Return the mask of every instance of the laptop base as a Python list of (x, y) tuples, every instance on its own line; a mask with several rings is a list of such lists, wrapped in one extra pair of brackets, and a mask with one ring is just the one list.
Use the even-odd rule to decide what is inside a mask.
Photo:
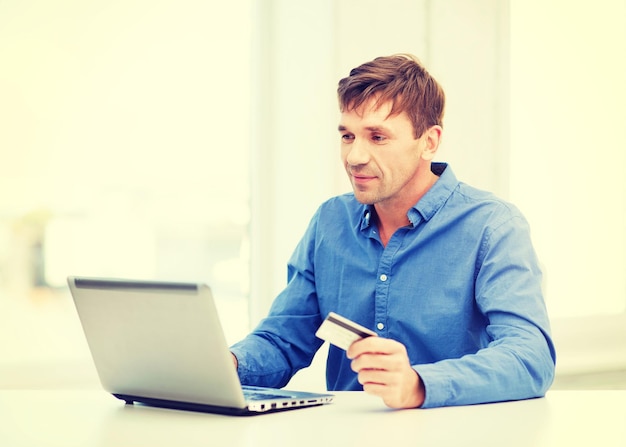
[[(155, 407), (178, 410), (229, 415), (240, 416), (249, 416), (280, 412), (289, 410), (291, 408), (274, 408), (263, 411), (252, 411), (247, 408), (235, 408), (196, 403), (144, 397), (121, 394), (114, 393), (113, 396), (124, 401), (126, 405), (133, 405), (137, 403), (148, 406)], [(307, 405), (307, 408), (320, 406), (324, 404), (321, 401), (319, 404)]]

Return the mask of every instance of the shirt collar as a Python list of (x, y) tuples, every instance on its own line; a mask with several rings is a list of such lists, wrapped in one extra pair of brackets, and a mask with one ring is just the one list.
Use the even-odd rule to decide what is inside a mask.
[[(431, 163), (431, 171), (440, 177), (437, 181), (418, 202), (408, 211), (407, 216), (413, 226), (417, 225), (421, 220), (429, 221), (445, 203), (458, 184), (458, 180), (452, 170), (447, 163), (437, 162)], [(375, 211), (374, 205), (364, 205), (359, 229), (363, 230), (370, 227)]]
[(459, 183), (454, 173), (447, 163), (437, 162), (433, 162), (431, 166), (431, 171), (440, 177), (437, 181), (418, 202), (416, 205), (409, 210), (408, 216), (410, 221), (415, 224), (416, 223), (412, 217), (416, 217), (415, 212), (419, 213), (423, 219), (427, 221), (431, 219), (445, 203), (453, 192), (457, 187)]

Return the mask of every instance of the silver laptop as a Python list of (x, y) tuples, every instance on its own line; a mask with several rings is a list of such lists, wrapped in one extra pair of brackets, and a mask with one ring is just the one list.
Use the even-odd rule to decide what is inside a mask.
[(205, 284), (69, 277), (68, 282), (95, 366), (104, 389), (129, 404), (136, 402), (161, 407), (239, 415), (247, 415), (319, 405), (332, 402), (333, 395), (241, 386), (221, 326), (210, 288)]

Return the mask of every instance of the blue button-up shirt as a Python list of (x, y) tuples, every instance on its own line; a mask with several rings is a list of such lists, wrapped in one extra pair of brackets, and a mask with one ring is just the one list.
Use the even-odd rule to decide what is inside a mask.
[[(433, 163), (432, 170), (440, 177), (436, 183), (408, 213), (409, 225), (398, 230), (384, 247), (378, 234), (374, 207), (361, 204), (350, 193), (330, 199), (318, 209), (288, 264), (288, 284), (274, 302), (268, 315), (249, 336), (231, 348), (239, 363), (238, 371), (243, 384), (283, 387), (299, 369), (308, 366), (322, 343), (314, 334), (326, 315), (333, 311), (374, 330), (381, 336), (397, 340), (405, 345), (412, 365), (425, 385), (426, 397), (423, 407), (470, 404), (542, 396), (553, 381), (555, 357), (541, 285), (541, 274), (531, 241), (527, 222), (516, 208), (492, 195), (459, 182), (447, 164)], [(343, 350), (330, 345), (326, 378), (328, 390), (362, 390)]]

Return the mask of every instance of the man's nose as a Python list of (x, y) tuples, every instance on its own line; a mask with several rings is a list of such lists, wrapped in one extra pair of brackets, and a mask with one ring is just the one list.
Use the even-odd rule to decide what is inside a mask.
[(349, 165), (354, 166), (366, 164), (368, 163), (370, 157), (369, 152), (365, 143), (362, 139), (355, 139), (349, 147), (348, 152), (346, 157), (346, 161)]

